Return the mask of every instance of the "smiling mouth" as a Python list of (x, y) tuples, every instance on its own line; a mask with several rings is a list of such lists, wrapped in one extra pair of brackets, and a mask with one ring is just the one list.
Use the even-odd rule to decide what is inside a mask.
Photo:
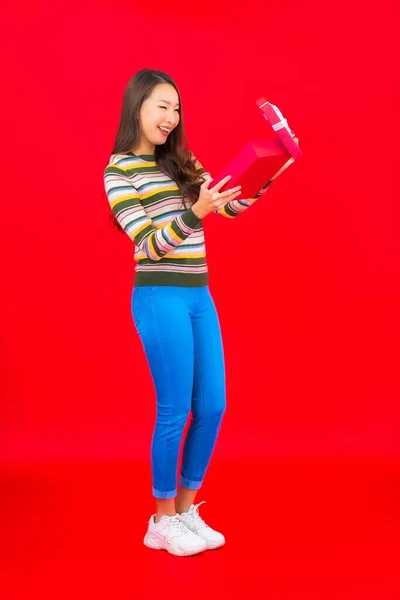
[(163, 134), (167, 135), (172, 131), (168, 129), (160, 126), (158, 126), (158, 127)]

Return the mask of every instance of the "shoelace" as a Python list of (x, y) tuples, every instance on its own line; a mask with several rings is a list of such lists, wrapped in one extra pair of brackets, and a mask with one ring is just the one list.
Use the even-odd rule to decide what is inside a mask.
[(185, 517), (189, 520), (190, 524), (195, 526), (197, 530), (204, 528), (209, 526), (204, 522), (204, 521), (199, 514), (199, 507), (207, 501), (203, 501), (193, 506), (193, 508), (185, 514)]
[(187, 533), (188, 531), (187, 527), (184, 524), (179, 518), (178, 515), (173, 516), (169, 517), (168, 521), (170, 526), (177, 534), (181, 535)]

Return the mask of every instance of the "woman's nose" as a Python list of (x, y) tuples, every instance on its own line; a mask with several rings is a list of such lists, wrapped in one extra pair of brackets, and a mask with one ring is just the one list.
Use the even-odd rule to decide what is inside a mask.
[(175, 112), (171, 113), (169, 113), (167, 117), (167, 122), (171, 124), (175, 124), (177, 121), (177, 117)]

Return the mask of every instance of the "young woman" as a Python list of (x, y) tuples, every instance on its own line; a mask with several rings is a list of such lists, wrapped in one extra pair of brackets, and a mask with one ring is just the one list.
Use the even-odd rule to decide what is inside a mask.
[[(115, 222), (135, 243), (136, 270), (132, 298), (132, 316), (145, 352), (155, 386), (157, 410), (151, 450), (153, 491), (157, 510), (150, 518), (144, 544), (152, 549), (165, 549), (174, 555), (187, 556), (225, 544), (224, 536), (207, 525), (199, 515), (199, 504), (194, 504), (196, 495), (202, 484), (215, 444), (225, 409), (225, 379), (223, 349), (217, 312), (208, 287), (208, 277), (202, 220), (213, 212), (228, 218), (234, 218), (251, 206), (257, 199), (239, 200), (240, 186), (221, 193), (229, 177), (213, 187), (211, 178), (187, 147), (184, 130), (181, 101), (177, 86), (168, 75), (160, 71), (144, 69), (136, 73), (129, 82), (124, 93), (121, 118), (112, 154), (104, 173), (105, 187)], [(192, 418), (184, 444), (180, 477), (177, 487), (176, 475), (180, 445), (185, 424), (190, 413)]]

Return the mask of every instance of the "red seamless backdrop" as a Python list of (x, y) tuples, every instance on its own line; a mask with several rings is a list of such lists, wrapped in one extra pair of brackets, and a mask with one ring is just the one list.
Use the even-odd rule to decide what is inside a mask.
[(110, 228), (102, 178), (118, 124), (123, 89), (134, 72), (142, 67), (165, 69), (177, 82), (181, 90), (187, 132), (191, 148), (206, 168), (215, 174), (250, 138), (261, 137), (265, 124), (254, 102), (262, 95), (280, 107), (298, 137), (305, 156), (277, 181), (257, 205), (233, 222), (211, 215), (205, 222), (211, 289), (219, 310), (225, 345), (229, 405), (216, 452), (221, 457), (345, 455), (399, 456), (400, 442), (395, 435), (396, 361), (395, 283), (399, 261), (393, 200), (394, 140), (387, 120), (394, 110), (393, 75), (397, 68), (391, 7), (389, 1), (288, 2), (260, 3), (250, 0), (236, 10), (208, 1), (180, 6), (156, 1), (142, 8), (126, 0), (52, 2), (40, 0), (34, 4), (8, 3), (3, 10), (2, 140), (1, 297), (2, 406), (0, 460), (14, 462), (78, 459), (109, 460), (147, 458), (154, 415), (154, 390), (131, 318), (130, 301), (134, 265), (131, 241)]

